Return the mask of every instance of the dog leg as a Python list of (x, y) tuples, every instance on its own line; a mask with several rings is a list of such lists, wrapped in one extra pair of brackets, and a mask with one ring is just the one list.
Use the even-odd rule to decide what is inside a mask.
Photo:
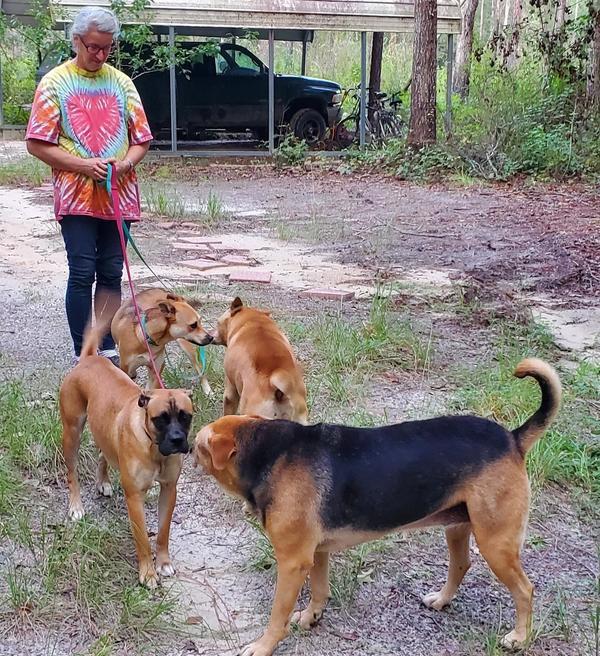
[(85, 414), (81, 417), (76, 418), (66, 417), (64, 412), (61, 412), (62, 416), (63, 430), (62, 442), (63, 446), (63, 453), (67, 470), (67, 479), (69, 491), (69, 498), (68, 515), (71, 520), (76, 521), (82, 518), (85, 513), (82, 503), (79, 483), (78, 478), (77, 468), (81, 434), (86, 418)]
[(155, 589), (158, 584), (158, 578), (153, 563), (152, 554), (145, 521), (143, 501), (144, 497), (143, 491), (135, 490), (131, 491), (124, 487), (125, 499), (127, 504), (130, 523), (135, 544), (139, 570), (139, 583), (151, 589)]
[(277, 579), (275, 596), (268, 626), (262, 636), (256, 641), (246, 646), (241, 652), (240, 656), (270, 656), (278, 643), (288, 635), (290, 618), (299, 593), (306, 578), (313, 565), (313, 553), (308, 554), (303, 558), (301, 553), (295, 553), (292, 559), (277, 559)]
[(207, 397), (211, 397), (213, 393), (212, 389), (205, 374), (204, 375), (201, 368), (198, 364), (196, 356), (198, 346), (189, 342), (184, 339), (178, 339), (177, 342), (180, 347), (184, 352), (190, 361), (198, 376), (199, 376), (201, 388), (203, 392)]
[(104, 456), (100, 453), (97, 469), (96, 486), (98, 493), (102, 495), (102, 496), (111, 497), (113, 492), (111, 483), (110, 482), (108, 474), (108, 464)]
[(475, 535), (481, 554), (499, 580), (509, 589), (516, 607), (516, 619), (515, 628), (502, 638), (501, 643), (505, 648), (512, 649), (522, 648), (526, 643), (531, 624), (533, 596), (533, 586), (524, 572), (520, 560), (520, 548), (521, 544), (520, 531), (511, 530), (505, 534), (499, 535)]
[(177, 491), (175, 482), (161, 483), (158, 505), (159, 525), (156, 546), (156, 569), (158, 574), (166, 577), (174, 575), (175, 571), (170, 559), (169, 552), (169, 539), (171, 522), (176, 500)]
[(314, 558), (314, 564), (309, 574), (311, 592), (311, 596), (309, 604), (306, 609), (294, 613), (292, 617), (292, 623), (296, 623), (303, 629), (308, 630), (318, 622), (321, 618), (330, 596), (329, 577), (329, 552), (316, 552)]
[(225, 380), (225, 386), (223, 402), (223, 415), (234, 415), (237, 413), (240, 399), (237, 389), (233, 383), (226, 377)]
[(450, 526), (446, 528), (446, 536), (449, 552), (449, 565), (447, 581), (441, 590), (425, 595), (422, 600), (425, 606), (439, 610), (451, 602), (466, 573), (470, 567), (469, 546), (469, 540), (471, 532), (471, 524), (459, 524), (461, 525)]

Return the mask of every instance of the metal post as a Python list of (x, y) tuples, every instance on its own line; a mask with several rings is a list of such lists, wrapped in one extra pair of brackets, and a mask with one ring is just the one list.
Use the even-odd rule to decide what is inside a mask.
[(453, 34), (449, 33), (447, 36), (447, 72), (446, 105), (445, 120), (446, 136), (450, 135), (452, 128), (452, 97), (453, 75), (453, 62), (454, 58), (453, 45)]
[(176, 83), (176, 75), (174, 51), (175, 45), (175, 28), (170, 25), (169, 30), (170, 64), (169, 66), (170, 80), (170, 101), (171, 135), (171, 152), (177, 152), (177, 100), (176, 96), (177, 92)]
[(275, 105), (274, 82), (274, 30), (270, 29), (268, 33), (268, 37), (269, 41), (268, 46), (268, 64), (269, 68), (268, 83), (269, 124), (268, 126), (269, 140), (269, 153), (273, 155), (275, 147)]
[(306, 66), (307, 48), (306, 33), (302, 42), (302, 48), (301, 71), (301, 75), (304, 76), (306, 75)]
[(359, 144), (361, 149), (365, 148), (366, 138), (366, 112), (367, 106), (366, 70), (367, 50), (367, 34), (363, 31), (361, 34), (361, 72), (360, 105), (360, 139)]

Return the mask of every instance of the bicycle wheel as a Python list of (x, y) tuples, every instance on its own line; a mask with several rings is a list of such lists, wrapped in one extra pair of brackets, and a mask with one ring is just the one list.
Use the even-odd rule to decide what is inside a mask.
[(359, 138), (358, 121), (357, 117), (350, 115), (345, 118), (336, 125), (335, 130), (335, 135), (333, 140), (338, 147), (343, 148), (349, 148), (353, 143), (358, 142)]

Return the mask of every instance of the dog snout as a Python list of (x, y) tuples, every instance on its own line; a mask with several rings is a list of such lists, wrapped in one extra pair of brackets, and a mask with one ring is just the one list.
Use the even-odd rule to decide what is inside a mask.
[(214, 338), (211, 334), (207, 332), (205, 336), (201, 339), (200, 344), (204, 346), (209, 344), (213, 342)]

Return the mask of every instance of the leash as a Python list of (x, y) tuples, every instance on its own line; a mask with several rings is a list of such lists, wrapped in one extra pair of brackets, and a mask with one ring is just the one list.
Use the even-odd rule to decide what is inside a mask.
[[(109, 194), (112, 198), (113, 206), (113, 216), (116, 223), (122, 250), (123, 258), (126, 269), (130, 291), (134, 308), (138, 322), (142, 327), (142, 319), (138, 303), (136, 297), (127, 254), (127, 242), (125, 238), (124, 229), (130, 234), (121, 216), (118, 185), (112, 183), (113, 174), (116, 169), (116, 164), (108, 164), (108, 171), (106, 181), (106, 187)], [(145, 343), (153, 372), (160, 387), (166, 389), (156, 365), (154, 357), (145, 330), (142, 328)]]

